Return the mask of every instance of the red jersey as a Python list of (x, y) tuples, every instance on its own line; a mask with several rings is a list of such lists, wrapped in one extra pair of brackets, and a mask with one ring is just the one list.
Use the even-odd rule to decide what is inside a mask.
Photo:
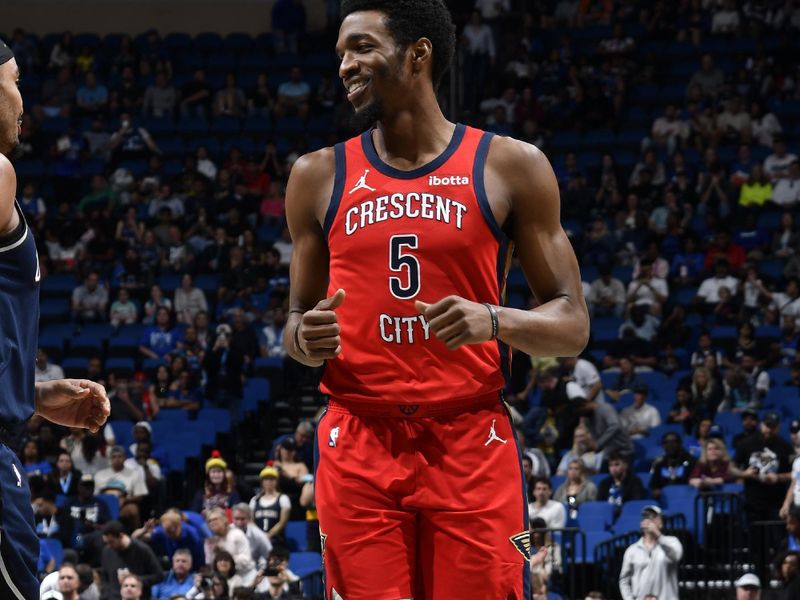
[(501, 303), (511, 245), (493, 217), (484, 189), (484, 167), (492, 134), (458, 124), (446, 150), (430, 163), (411, 171), (401, 171), (383, 162), (375, 152), (370, 131), (335, 146), (336, 171), (333, 194), (324, 224), (330, 253), (329, 296), (342, 287), (347, 298), (336, 311), (341, 330), (342, 354), (327, 362), (321, 389), (336, 399), (418, 405), (470, 398), (496, 392), (504, 386), (503, 364), (507, 358), (507, 348), (497, 341), (466, 345), (452, 352), (435, 337), (424, 317), (414, 307), (415, 300), (432, 303), (452, 294), (477, 302)]

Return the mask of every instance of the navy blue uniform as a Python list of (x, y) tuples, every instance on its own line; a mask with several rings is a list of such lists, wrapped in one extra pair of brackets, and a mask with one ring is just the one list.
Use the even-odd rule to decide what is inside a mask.
[(32, 231), (28, 228), (20, 207), (15, 204), (20, 220), (19, 226), (12, 232), (0, 238), (0, 442), (0, 557), (0, 598), (11, 600), (31, 600), (39, 597), (39, 587), (36, 571), (39, 554), (39, 542), (34, 527), (27, 476), (16, 452), (25, 422), (34, 414), (35, 404), (34, 374), (38, 335), (40, 275), (38, 257)]

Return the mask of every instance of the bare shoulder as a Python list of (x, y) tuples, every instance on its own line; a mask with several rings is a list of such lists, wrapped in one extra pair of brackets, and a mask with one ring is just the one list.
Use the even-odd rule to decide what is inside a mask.
[(12, 164), (4, 155), (0, 154), (0, 236), (17, 225), (16, 213), (14, 207), (14, 203), (16, 195), (17, 181), (16, 174)]
[(486, 168), (500, 184), (515, 213), (523, 210), (535, 200), (535, 205), (546, 206), (554, 202), (558, 204), (559, 198), (558, 185), (549, 160), (541, 150), (533, 145), (513, 138), (502, 136), (494, 136), (488, 153)]
[(303, 155), (293, 164), (291, 176), (303, 179), (307, 177), (316, 178), (322, 177), (328, 175), (333, 176), (335, 171), (335, 153), (333, 147), (326, 147)]
[(333, 191), (336, 167), (334, 147), (328, 147), (306, 154), (297, 159), (292, 168), (286, 190), (286, 208), (291, 227), (293, 223), (308, 222), (312, 219), (322, 224)]
[(552, 171), (549, 161), (542, 151), (534, 145), (509, 137), (497, 135), (493, 136), (487, 159), (487, 166), (505, 177), (520, 178), (528, 178), (532, 176), (539, 175)]

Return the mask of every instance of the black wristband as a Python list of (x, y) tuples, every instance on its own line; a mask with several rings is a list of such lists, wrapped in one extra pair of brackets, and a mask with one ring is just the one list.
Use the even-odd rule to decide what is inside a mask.
[(486, 307), (490, 314), (492, 327), (491, 338), (492, 340), (497, 338), (499, 326), (499, 321), (498, 314), (495, 308), (489, 303), (482, 303)]
[(304, 356), (308, 356), (306, 352), (304, 351), (300, 345), (299, 338), (299, 331), (300, 323), (297, 323), (299, 324), (295, 327), (294, 334), (294, 339), (295, 345), (298, 351)]

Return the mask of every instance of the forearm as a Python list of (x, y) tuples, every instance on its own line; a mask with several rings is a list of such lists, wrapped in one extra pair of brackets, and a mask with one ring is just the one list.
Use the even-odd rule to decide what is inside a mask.
[(665, 555), (670, 562), (678, 562), (682, 559), (683, 549), (681, 544), (676, 538), (668, 536), (660, 535), (657, 540), (657, 542), (661, 547)]
[(531, 310), (525, 310), (502, 307), (497, 308), (499, 323), (498, 338), (509, 345), (525, 352), (533, 357), (574, 356), (580, 354), (587, 344), (589, 333), (589, 320), (585, 303), (566, 296), (560, 296)]

